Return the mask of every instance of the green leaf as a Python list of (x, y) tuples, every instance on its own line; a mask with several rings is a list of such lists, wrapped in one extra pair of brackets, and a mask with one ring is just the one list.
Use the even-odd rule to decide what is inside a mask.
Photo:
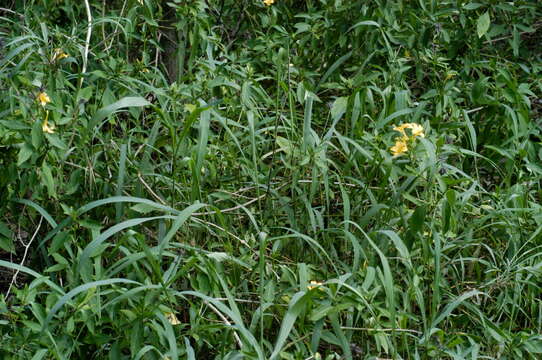
[(11, 238), (0, 236), (0, 249), (1, 249), (7, 252), (14, 253), (15, 251), (15, 249), (12, 238)]
[(39, 149), (43, 141), (43, 133), (42, 126), (40, 121), (35, 121), (32, 127), (31, 134), (32, 144), (35, 149)]
[(57, 285), (51, 281), (47, 278), (31, 269), (22, 265), (16, 264), (6, 261), (0, 260), (0, 267), (4, 267), (10, 269), (28, 274), (38, 279), (43, 279), (43, 282), (50, 286), (54, 290), (61, 294), (64, 294), (64, 291)]
[(0, 120), (0, 124), (6, 128), (8, 129), (15, 130), (27, 130), (31, 128), (26, 124), (20, 121), (14, 120)]
[(191, 346), (189, 339), (186, 337), (184, 337), (185, 346), (186, 350), (187, 360), (196, 360), (194, 349)]
[(17, 165), (19, 166), (26, 162), (32, 155), (34, 151), (30, 144), (25, 143), (21, 148), (18, 155)]
[(485, 295), (486, 294), (477, 290), (471, 290), (459, 296), (453, 301), (447, 305), (441, 313), (433, 320), (431, 324), (431, 328), (428, 334), (430, 334), (433, 329), (437, 327), (439, 323), (450, 316), (453, 310), (454, 310), (468, 299), (474, 296)]
[(157, 210), (156, 207), (153, 206), (148, 204), (143, 203), (139, 203), (130, 207), (130, 209), (137, 212), (142, 214), (146, 214), (153, 211)]
[(347, 32), (356, 28), (360, 26), (374, 26), (380, 28), (380, 26), (377, 22), (370, 20), (365, 20), (367, 21), (362, 21), (357, 23), (349, 28)]
[(160, 253), (164, 250), (169, 242), (174, 236), (178, 230), (184, 223), (192, 214), (206, 205), (201, 203), (195, 203), (186, 208), (176, 217), (174, 222), (168, 232), (165, 236), (161, 241), (159, 245)]
[(0, 67), (2, 67), (12, 59), (20, 53), (29, 48), (32, 47), (36, 48), (36, 44), (32, 42), (31, 42), (24, 44), (10, 51), (10, 52), (0, 59)]
[(337, 121), (343, 116), (347, 109), (348, 101), (348, 97), (338, 97), (334, 102), (331, 109), (331, 116), (334, 121)]
[(199, 292), (195, 291), (184, 291), (176, 293), (176, 294), (183, 297), (189, 295), (197, 297), (207, 302), (211, 303), (219, 310), (233, 320), (235, 327), (239, 332), (248, 342), (253, 348), (256, 352), (258, 360), (263, 360), (264, 358), (263, 350), (262, 350), (254, 336), (244, 325), (243, 320), (238, 312), (234, 311), (221, 302), (213, 298), (207, 296)]
[(471, 2), (471, 3), (466, 4), (462, 7), (466, 10), (473, 10), (477, 9), (482, 6), (484, 5), (480, 3)]
[(486, 12), (478, 18), (477, 23), (477, 31), (479, 38), (480, 38), (486, 34), (489, 29), (490, 25), (490, 17), (488, 12)]
[(348, 97), (338, 97), (334, 102), (331, 109), (331, 116), (333, 120), (332, 126), (330, 128), (326, 133), (324, 137), (324, 141), (328, 141), (332, 136), (334, 132), (335, 127), (345, 113), (347, 109), (348, 103)]
[(290, 303), (288, 310), (285, 315), (281, 324), (280, 330), (274, 347), (273, 352), (270, 356), (270, 360), (276, 359), (283, 347), (286, 340), (292, 329), (295, 322), (301, 311), (305, 309), (308, 301), (310, 297), (306, 291), (300, 291), (294, 295)]
[(45, 320), (43, 325), (43, 329), (47, 328), (48, 324), (53, 317), (63, 305), (70, 301), (77, 295), (87, 290), (95, 288), (99, 286), (108, 285), (119, 283), (131, 284), (142, 285), (135, 281), (130, 280), (121, 278), (113, 278), (111, 279), (96, 281), (88, 283), (78, 286), (66, 294), (61, 297), (55, 304), (47, 316)]
[(50, 214), (44, 209), (39, 205), (32, 201), (25, 199), (17, 199), (13, 201), (23, 204), (27, 205), (33, 208), (41, 214), (48, 222), (51, 226), (51, 227), (56, 228), (57, 224)]
[(42, 178), (47, 188), (49, 196), (55, 198), (57, 197), (55, 184), (51, 169), (50, 168), (45, 161), (42, 166)]
[(46, 133), (45, 136), (48, 140), (51, 145), (62, 150), (67, 150), (67, 146), (56, 134), (52, 134)]
[(121, 109), (131, 107), (141, 107), (150, 105), (152, 104), (142, 97), (125, 97), (116, 102), (105, 107), (97, 111), (90, 121), (90, 128), (95, 126), (115, 112)]
[(334, 72), (346, 61), (352, 56), (353, 52), (351, 51), (341, 57), (331, 65), (324, 75), (323, 75), (318, 84), (318, 87), (327, 80), (328, 77)]
[(160, 216), (144, 218), (136, 218), (124, 221), (109, 228), (98, 236), (84, 248), (79, 260), (78, 270), (81, 276), (85, 281), (89, 281), (91, 274), (91, 269), (90, 258), (95, 255), (95, 252), (100, 249), (101, 244), (110, 237), (121, 231), (141, 224), (148, 221), (163, 219), (175, 219), (171, 216), (167, 215), (165, 216)]
[(13, 234), (9, 228), (4, 222), (0, 221), (0, 235), (2, 235), (5, 237), (11, 238)]
[(395, 119), (402, 116), (410, 114), (416, 111), (416, 109), (414, 108), (407, 108), (396, 111), (390, 115), (385, 118), (378, 121), (377, 125), (377, 129), (381, 129), (382, 128), (390, 122)]
[(37, 351), (31, 359), (32, 360), (39, 360), (43, 359), (48, 352), (48, 350), (46, 349), (41, 349)]
[[(127, 149), (127, 145), (124, 143), (121, 147), (117, 183), (116, 195), (121, 197), (124, 184), (126, 168)], [(124, 211), (123, 208), (123, 203), (115, 203), (116, 211), (116, 223), (120, 222)]]

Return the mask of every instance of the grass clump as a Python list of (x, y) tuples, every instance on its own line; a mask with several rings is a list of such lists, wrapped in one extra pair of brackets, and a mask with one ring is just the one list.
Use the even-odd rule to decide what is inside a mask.
[(538, 359), (542, 351), (542, 249), (541, 166), (542, 61), (539, 46), (542, 8), (537, 1), (478, 3), (453, 1), (252, 1), (208, 0), (171, 1), (144, 0), (67, 2), (29, 0), (1, 8), (0, 103), (0, 353), (1, 359), (379, 359)]

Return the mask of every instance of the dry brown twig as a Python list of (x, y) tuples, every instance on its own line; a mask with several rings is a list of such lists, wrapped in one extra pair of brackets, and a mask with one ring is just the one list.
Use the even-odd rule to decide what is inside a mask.
[(166, 202), (152, 190), (152, 189), (145, 181), (141, 175), (141, 173), (138, 173), (138, 178), (143, 185), (149, 192), (153, 197), (163, 205), (166, 205)]
[[(225, 316), (215, 307), (210, 303), (208, 301), (204, 301), (205, 304), (214, 312), (215, 312), (226, 325), (231, 326), (231, 324)], [(235, 339), (238, 344), (239, 348), (242, 348), (243, 346), (242, 342), (239, 336), (235, 330), (233, 333)]]
[[(85, 44), (83, 61), (82, 74), (85, 74), (87, 69), (89, 49), (92, 31), (92, 16), (90, 6), (88, 0), (84, 0), (86, 10), (87, 14), (87, 19), (88, 23), (87, 28), (87, 34)], [(83, 78), (82, 76), (81, 79), (81, 83), (82, 85)]]
[[(41, 227), (42, 222), (43, 220), (43, 216), (41, 216), (39, 223), (35, 231), (30, 240), (25, 246), (24, 242), (23, 245), (25, 248), (24, 252), (23, 257), (19, 265), (23, 266), (25, 261), (28, 254), (28, 251), (30, 246), (36, 237)], [(19, 270), (17, 270), (13, 276), (13, 277), (10, 284), (5, 296), (7, 298), (9, 295), (12, 287), (15, 283), (18, 275), (19, 274)]]
[(23, 15), (12, 10), (7, 8), (0, 7), (0, 12), (5, 12), (10, 14), (19, 16), (20, 18), (24, 18), (24, 15)]

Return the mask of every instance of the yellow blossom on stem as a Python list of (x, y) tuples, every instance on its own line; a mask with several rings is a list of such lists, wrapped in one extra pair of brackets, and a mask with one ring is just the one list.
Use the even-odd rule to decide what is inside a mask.
[(178, 325), (182, 323), (178, 320), (178, 319), (174, 313), (168, 313), (170, 312), (166, 313), (165, 314), (165, 315), (167, 319), (170, 323), (172, 325)]
[(455, 71), (448, 71), (446, 74), (445, 81), (447, 81), (451, 79), (457, 75), (457, 72)]
[(414, 137), (418, 137), (418, 136), (423, 138), (425, 137), (424, 130), (422, 126), (416, 123), (412, 123), (410, 128), (411, 130), (411, 132)]
[(47, 120), (48, 119), (44, 120), (42, 127), (43, 132), (46, 133), (53, 134), (54, 132), (55, 126), (53, 125), (49, 125)]
[(272, 6), (270, 5), (274, 4), (275, 0), (263, 0), (263, 3), (267, 6)]
[(308, 286), (307, 284), (307, 289), (310, 290), (317, 288), (320, 286), (324, 285), (322, 284), (324, 283), (320, 282), (312, 280)]
[(397, 140), (394, 146), (390, 148), (390, 150), (392, 153), (394, 157), (399, 156), (408, 151), (408, 147), (405, 139), (399, 139), (401, 140)]
[(37, 97), (37, 99), (41, 106), (45, 106), (46, 104), (51, 102), (50, 97), (44, 92), (40, 92)]
[(69, 55), (65, 53), (64, 52), (62, 49), (58, 48), (56, 50), (55, 48), (53, 55), (52, 62), (55, 62), (63, 59), (68, 57)]
[(42, 125), (42, 131), (45, 133), (53, 134), (55, 129), (54, 125), (49, 125), (48, 122), (49, 111), (47, 111), (46, 114), (46, 116)]

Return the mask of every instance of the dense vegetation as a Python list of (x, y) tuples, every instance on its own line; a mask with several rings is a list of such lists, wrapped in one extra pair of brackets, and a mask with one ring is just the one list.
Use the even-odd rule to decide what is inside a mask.
[(7, 0), (0, 9), (0, 359), (8, 359), (514, 359), (542, 358), (542, 37), (542, 5), (536, 0), (374, 0), (370, 1), (320, 0), (107, 0)]

